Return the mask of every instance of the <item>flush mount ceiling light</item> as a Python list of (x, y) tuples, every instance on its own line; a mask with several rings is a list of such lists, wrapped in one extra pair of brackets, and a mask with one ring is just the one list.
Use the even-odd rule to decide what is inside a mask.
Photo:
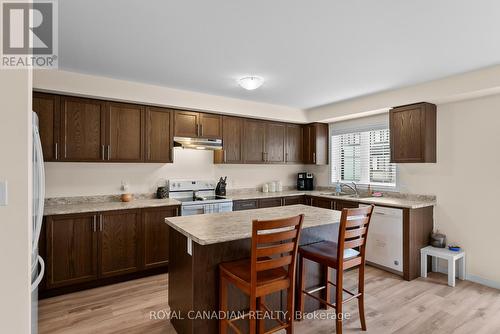
[(243, 77), (239, 79), (238, 80), (238, 84), (243, 88), (247, 90), (254, 90), (258, 88), (262, 85), (264, 81), (263, 78), (256, 76), (246, 76), (248, 77)]

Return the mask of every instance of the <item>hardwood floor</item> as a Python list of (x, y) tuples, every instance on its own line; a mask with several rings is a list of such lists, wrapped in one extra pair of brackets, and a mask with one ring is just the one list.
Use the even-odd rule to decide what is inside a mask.
[[(500, 291), (467, 281), (457, 281), (457, 286), (453, 288), (446, 286), (446, 276), (435, 273), (430, 274), (428, 279), (419, 279), (408, 282), (399, 277), (372, 267), (366, 267), (366, 296), (365, 302), (368, 331), (361, 332), (356, 301), (345, 304), (345, 312), (350, 312), (352, 318), (344, 322), (344, 332), (353, 333), (500, 333)], [(167, 295), (168, 275), (160, 275), (42, 300), (39, 307), (39, 334), (73, 333), (77, 334), (90, 333), (94, 334), (117, 333), (175, 333), (168, 320), (150, 320), (150, 311), (168, 310)], [(304, 320), (295, 324), (295, 333), (308, 334), (335, 333), (333, 320)], [(356, 271), (346, 273), (345, 286), (349, 289), (356, 285)], [(320, 313), (333, 313), (330, 309)]]

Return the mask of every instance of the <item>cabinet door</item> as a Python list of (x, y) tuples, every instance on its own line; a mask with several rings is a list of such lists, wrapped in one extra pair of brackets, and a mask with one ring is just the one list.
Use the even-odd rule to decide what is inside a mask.
[(177, 207), (164, 207), (166, 208), (142, 209), (143, 233), (143, 264), (145, 269), (167, 265), (169, 256), (169, 227), (165, 222), (165, 218), (175, 216), (177, 215)]
[(243, 139), (244, 147), (244, 161), (247, 163), (260, 163), (264, 162), (265, 138), (266, 127), (264, 122), (260, 121), (250, 120), (244, 120), (244, 135)]
[(286, 127), (286, 162), (295, 163), (302, 163), (303, 159), (303, 130), (302, 126), (298, 125), (288, 124)]
[(37, 113), (39, 121), (39, 130), (43, 153), (44, 161), (57, 161), (59, 156), (59, 135), (60, 113), (60, 98), (58, 95), (38, 93), (33, 93), (33, 110)]
[(222, 121), (223, 127), (223, 157), (222, 162), (227, 163), (243, 163), (242, 144), (243, 126), (243, 122), (244, 122), (242, 118), (234, 117), (224, 116)]
[(75, 284), (89, 281), (97, 279), (97, 246), (96, 215), (92, 214), (81, 214), (79, 215), (52, 216), (46, 218), (47, 226), (46, 238), (47, 248), (46, 258), (47, 262), (47, 287), (52, 288)]
[(140, 224), (140, 210), (127, 210), (121, 211), (106, 212), (100, 215), (99, 224), (99, 267), (100, 277), (103, 278), (133, 272), (139, 270), (139, 246)]
[(266, 208), (282, 206), (283, 202), (281, 197), (276, 197), (278, 198), (270, 198), (260, 199), (259, 202), (259, 208)]
[(199, 136), (203, 138), (216, 139), (222, 139), (222, 117), (219, 115), (203, 113), (199, 113)]
[(100, 161), (104, 160), (105, 135), (105, 107), (103, 102), (89, 99), (70, 97), (61, 97), (61, 155), (60, 160), (81, 162), (90, 161)]
[(334, 209), (334, 200), (329, 199), (325, 198), (317, 197), (312, 197), (311, 200), (311, 205), (315, 207), (317, 207), (329, 209)]
[(173, 112), (169, 109), (151, 107), (146, 108), (146, 161), (151, 162), (155, 162), (172, 163), (172, 133), (173, 129), (172, 114)]
[(391, 162), (403, 163), (428, 162), (436, 162), (436, 105), (428, 103), (420, 103), (416, 104), (393, 108), (390, 112), (390, 130)]
[(175, 111), (174, 116), (175, 119), (174, 124), (174, 136), (181, 137), (198, 137), (199, 133), (199, 125), (198, 127), (199, 122), (198, 117), (199, 119), (199, 113), (195, 112), (181, 111)]
[(253, 209), (257, 209), (259, 206), (258, 200), (236, 200), (238, 201), (233, 201), (233, 211), (237, 211)]
[(303, 152), (303, 160), (305, 164), (314, 164), (315, 153), (316, 149), (315, 133), (315, 129), (313, 125), (308, 125), (304, 126), (304, 138), (303, 145), (304, 143)]
[(285, 163), (285, 144), (286, 128), (285, 124), (279, 123), (267, 123), (266, 128), (265, 144), (266, 148), (265, 153), (265, 161), (271, 163)]
[(339, 210), (340, 211), (344, 209), (345, 208), (357, 208), (359, 207), (359, 203), (358, 202), (348, 201), (336, 200), (335, 203), (335, 210)]
[(108, 161), (127, 162), (139, 162), (144, 160), (144, 135), (143, 131), (144, 127), (144, 107), (138, 105), (109, 102), (107, 105), (107, 150), (106, 157)]
[(292, 196), (288, 197), (284, 197), (284, 205), (291, 205), (302, 204), (306, 204), (306, 197), (304, 196)]
[(422, 125), (422, 110), (417, 104), (416, 106), (391, 110), (390, 116), (391, 142), (391, 148), (392, 152), (391, 157), (393, 161), (418, 162), (422, 160), (423, 154), (422, 135), (421, 131)]

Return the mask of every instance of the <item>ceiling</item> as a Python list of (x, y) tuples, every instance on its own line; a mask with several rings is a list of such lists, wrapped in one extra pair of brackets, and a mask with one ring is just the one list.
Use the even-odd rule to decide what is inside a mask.
[[(149, 0), (65, 0), (59, 2), (60, 69), (218, 95), (289, 106), (303, 109), (436, 79), (500, 63), (500, 0), (426, 0), (412, 1), (390, 0), (313, 0), (256, 0), (252, 1), (232, 0), (191, 1)], [(246, 91), (237, 86), (235, 79), (245, 75), (259, 75), (267, 80), (262, 87), (254, 91)]]

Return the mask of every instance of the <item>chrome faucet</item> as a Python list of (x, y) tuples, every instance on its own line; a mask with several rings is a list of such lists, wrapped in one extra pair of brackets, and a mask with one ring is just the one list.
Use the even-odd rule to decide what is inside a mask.
[(354, 191), (355, 196), (358, 197), (359, 197), (359, 194), (356, 183), (354, 182), (352, 182), (352, 185), (354, 186), (348, 185), (350, 184), (343, 183), (339, 186), (341, 186), (341, 188), (346, 187), (352, 190), (353, 191)]

